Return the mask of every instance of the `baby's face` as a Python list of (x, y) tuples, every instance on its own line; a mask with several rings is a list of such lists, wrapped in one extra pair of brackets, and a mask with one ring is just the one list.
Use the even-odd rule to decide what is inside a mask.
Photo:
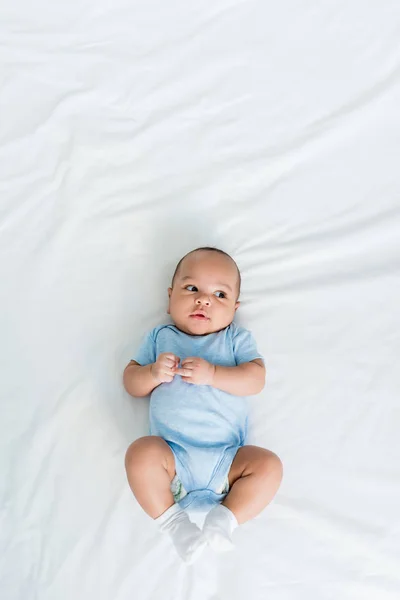
[(173, 288), (168, 288), (169, 300), (168, 312), (176, 326), (182, 331), (191, 335), (203, 335), (218, 331), (225, 328), (232, 322), (236, 310), (240, 304), (237, 300), (238, 294), (238, 275), (236, 265), (227, 257), (216, 252), (198, 251), (186, 257), (181, 265), (173, 283)]

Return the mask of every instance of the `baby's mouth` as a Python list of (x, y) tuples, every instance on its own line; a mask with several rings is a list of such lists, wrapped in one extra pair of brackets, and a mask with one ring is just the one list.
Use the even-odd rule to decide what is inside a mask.
[(190, 315), (190, 319), (191, 318), (198, 320), (205, 320), (203, 321), (209, 320), (209, 317), (203, 313), (201, 312), (195, 312)]

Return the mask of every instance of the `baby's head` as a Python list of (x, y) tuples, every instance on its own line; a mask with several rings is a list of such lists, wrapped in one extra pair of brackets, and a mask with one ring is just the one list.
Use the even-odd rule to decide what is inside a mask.
[(234, 260), (227, 254), (220, 249), (205, 247), (191, 251), (179, 261), (173, 277), (171, 286), (168, 290), (169, 298), (168, 312), (176, 326), (182, 331), (191, 335), (203, 335), (218, 331), (228, 326), (233, 320), (235, 312), (239, 305), (238, 299), (240, 291), (241, 279), (239, 270)]

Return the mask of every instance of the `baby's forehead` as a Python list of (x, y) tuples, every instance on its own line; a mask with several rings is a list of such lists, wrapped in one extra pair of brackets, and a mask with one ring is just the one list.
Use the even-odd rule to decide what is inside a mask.
[(220, 273), (227, 276), (236, 274), (237, 270), (236, 266), (233, 260), (228, 257), (219, 255), (220, 256), (208, 256), (205, 254), (199, 252), (185, 257), (182, 262), (179, 269), (179, 275), (183, 277), (193, 272), (206, 276), (210, 276), (210, 278), (216, 274)]
[(236, 263), (228, 256), (211, 253), (196, 252), (185, 257), (180, 266), (177, 274), (179, 279), (183, 280), (195, 277), (201, 277), (203, 281), (209, 280), (211, 284), (218, 280), (220, 282), (226, 281), (227, 283), (239, 285), (239, 281), (240, 277)]

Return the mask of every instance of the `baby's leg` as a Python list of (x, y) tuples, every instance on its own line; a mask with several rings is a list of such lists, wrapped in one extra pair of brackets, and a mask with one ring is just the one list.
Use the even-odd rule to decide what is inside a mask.
[(236, 526), (256, 516), (265, 508), (276, 494), (282, 479), (282, 464), (279, 458), (273, 453), (265, 449), (254, 446), (246, 446), (239, 449), (231, 466), (229, 477), (230, 491), (221, 504), (213, 508), (206, 517), (204, 528), (204, 535), (210, 545), (217, 551), (225, 551), (234, 547), (230, 536)]
[(282, 463), (277, 455), (270, 451), (260, 447), (248, 445), (239, 449), (231, 466), (229, 477), (230, 491), (222, 503), (235, 515), (239, 525), (258, 515), (271, 501), (277, 492), (281, 482), (283, 473)]
[(130, 445), (126, 453), (125, 466), (130, 487), (138, 502), (146, 513), (155, 520), (175, 503), (170, 487), (171, 482), (175, 475), (175, 461), (173, 453), (170, 447), (162, 438), (154, 436), (147, 436), (137, 440)]
[(192, 563), (200, 554), (204, 548), (206, 543), (202, 538), (200, 529), (190, 521), (186, 513), (175, 503), (170, 487), (171, 482), (175, 475), (175, 461), (174, 456), (168, 444), (161, 438), (154, 436), (148, 436), (136, 440), (127, 450), (125, 461), (127, 475), (129, 484), (138, 502), (148, 515), (155, 519), (161, 530), (169, 534), (178, 553), (185, 562)]

